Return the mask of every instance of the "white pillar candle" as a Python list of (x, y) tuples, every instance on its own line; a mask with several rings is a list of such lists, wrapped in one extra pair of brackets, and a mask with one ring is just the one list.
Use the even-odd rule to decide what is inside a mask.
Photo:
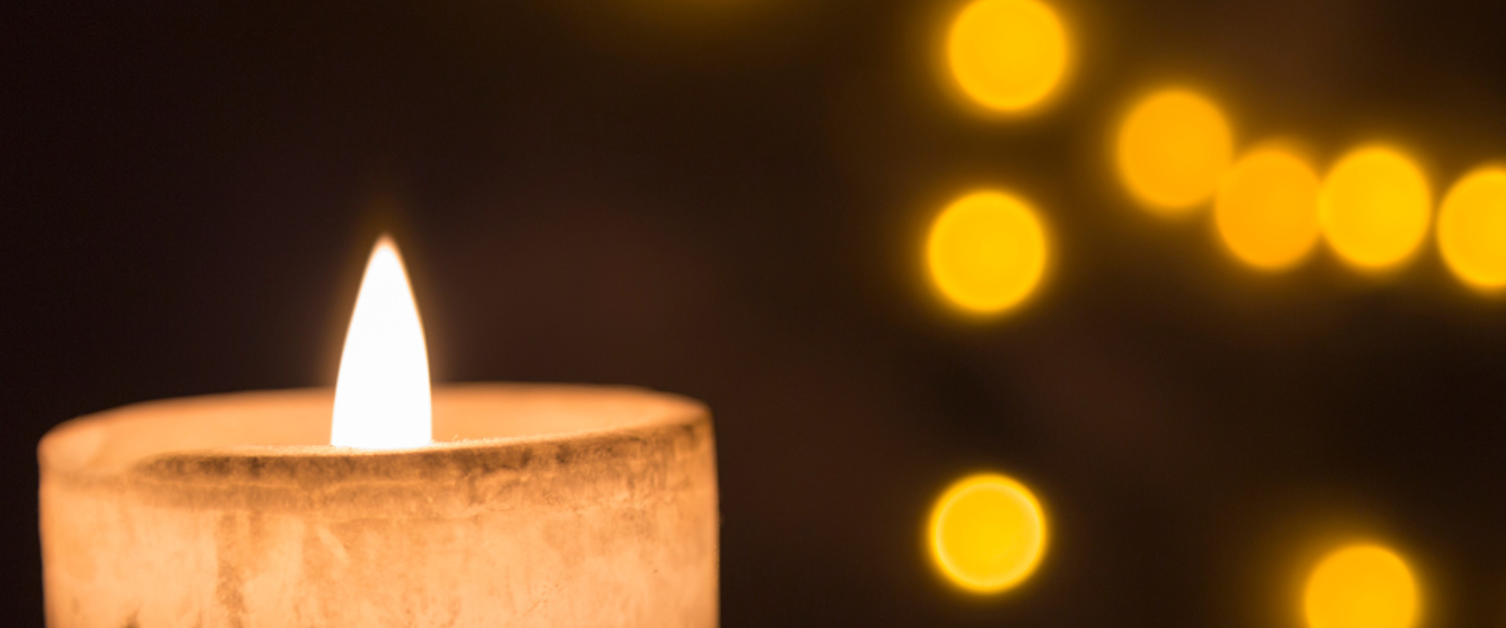
[(383, 236), (373, 249), (356, 301), (335, 390), (237, 394), (141, 404), (71, 421), (52, 430), (39, 445), (41, 526), (46, 613), (52, 628), (533, 627), (711, 628), (717, 624), (717, 500), (713, 437), (706, 407), (681, 397), (623, 388), (483, 385), (445, 387), (431, 393), (422, 325), (396, 244)]
[(406, 449), (362, 450), (329, 446), (333, 394), (328, 390), (234, 394), (139, 404), (69, 421), (52, 430), (39, 445), (41, 528), (47, 621), (54, 628), (148, 628), (178, 626), (261, 628), (307, 626), (714, 627), (718, 620), (718, 524), (713, 435), (706, 407), (685, 398), (627, 388), (500, 385), (436, 387), (433, 398), (433, 443)]

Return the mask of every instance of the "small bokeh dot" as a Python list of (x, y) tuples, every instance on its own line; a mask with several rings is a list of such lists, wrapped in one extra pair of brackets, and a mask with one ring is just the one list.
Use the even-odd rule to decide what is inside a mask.
[(1035, 291), (1046, 269), (1048, 260), (1048, 242), (1046, 232), (1034, 209), (1016, 195), (996, 191), (982, 191), (966, 195), (947, 206), (933, 222), (926, 245), (926, 260), (932, 282), (947, 300), (962, 310), (977, 314), (993, 314), (1012, 309), (1020, 304)]
[(1386, 547), (1370, 544), (1357, 544), (1336, 549), (1323, 558), (1310, 574), (1304, 591), (1303, 608), (1309, 628), (1412, 628), (1416, 623), (1419, 604), (1419, 593), (1413, 574), (1403, 558)]
[(1071, 51), (1067, 31), (1061, 19), (1053, 8), (1038, 0), (975, 0), (961, 11), (952, 24), (947, 41), (947, 60), (952, 76), (966, 95), (983, 106), (999, 112), (1022, 112), (1039, 106), (1059, 89), (1071, 65)]
[(1319, 180), (1313, 168), (1295, 152), (1278, 147), (1266, 147), (1253, 150), (1240, 158), (1221, 180), (1214, 202), (1215, 226), (1222, 242), (1234, 256), (1251, 267), (1264, 270), (1280, 270), (1299, 263), (1314, 247), (1319, 237), (1317, 211)]
[(1132, 196), (1146, 208), (1157, 214), (1172, 216), (1184, 214), (1206, 202), (1214, 193), (1233, 156), (1234, 135), (1226, 116), (1216, 104), (1198, 93), (1184, 89), (1165, 89), (1151, 94), (1136, 103), (1121, 123), (1115, 143), (1115, 160), (1122, 181)]
[(1445, 196), (1439, 212), (1437, 240), (1444, 260), (1453, 273), (1463, 282), (1482, 291), (1498, 291), (1506, 286), (1506, 167), (1490, 166), (1472, 171), (1459, 180)]
[(940, 571), (949, 581), (965, 590), (982, 594), (997, 593), (1013, 588), (1028, 578), (1037, 568), (1045, 552), (1047, 541), (1047, 525), (1044, 511), (1033, 493), (1017, 480), (995, 473), (980, 473), (956, 481), (936, 500), (927, 529), (928, 543), (932, 558)]
[(1424, 242), (1431, 220), (1431, 192), (1423, 172), (1411, 158), (1396, 149), (1378, 145), (1358, 148), (1343, 156), (1332, 168), (1323, 182), (1320, 193), (1319, 214), (1322, 233), (1333, 250), (1352, 267), (1370, 271), (1391, 269), (1409, 260)]

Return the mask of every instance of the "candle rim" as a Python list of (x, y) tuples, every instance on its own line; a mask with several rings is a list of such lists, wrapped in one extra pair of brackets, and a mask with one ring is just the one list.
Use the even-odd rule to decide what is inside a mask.
[[(234, 461), (315, 460), (378, 461), (439, 455), (455, 455), (553, 442), (585, 442), (597, 437), (628, 436), (670, 427), (710, 423), (708, 407), (690, 398), (639, 387), (519, 383), (466, 383), (435, 385), (436, 425), (448, 420), (455, 404), (486, 402), (484, 396), (495, 402), (504, 398), (542, 398), (566, 392), (571, 400), (601, 403), (615, 400), (640, 406), (639, 412), (611, 417), (606, 423), (593, 427), (574, 427), (478, 438), (441, 438), (421, 447), (380, 450), (340, 447), (316, 442), (303, 444), (241, 444), (180, 448), (126, 457), (114, 462), (102, 463), (95, 458), (110, 439), (197, 414), (229, 401), (242, 408), (252, 405), (298, 404), (300, 413), (319, 412), (333, 403), (333, 388), (308, 388), (227, 393), (165, 399), (130, 404), (68, 420), (51, 428), (38, 444), (38, 463), (42, 469), (83, 478), (98, 478), (155, 469), (160, 472), (166, 465), (209, 460)], [(224, 419), (223, 412), (206, 412)], [(66, 451), (83, 447), (86, 453)], [(457, 397), (471, 397), (457, 403)]]

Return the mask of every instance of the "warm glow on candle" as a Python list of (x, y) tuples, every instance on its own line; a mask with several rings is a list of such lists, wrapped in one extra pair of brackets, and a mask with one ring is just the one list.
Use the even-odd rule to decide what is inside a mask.
[(401, 258), (392, 240), (384, 235), (376, 244), (365, 271), (341, 358), (334, 402), (331, 445), (372, 449), (397, 449), (423, 446), (431, 441), (431, 413), (430, 384), (425, 343), (417, 308)]

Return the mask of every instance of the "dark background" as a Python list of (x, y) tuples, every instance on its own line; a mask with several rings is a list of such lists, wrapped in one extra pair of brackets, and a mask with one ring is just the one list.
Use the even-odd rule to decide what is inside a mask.
[[(1269, 277), (1243, 269), (1218, 247), (1206, 216), (1170, 223), (1136, 210), (1112, 180), (1107, 148), (1113, 123), (1134, 96), (1170, 80), (1196, 85), (1227, 105), (1243, 143), (1280, 134), (1304, 139), (1325, 161), (1356, 142), (1380, 137), (1413, 148), (1440, 187), (1480, 161), (1506, 157), (1506, 9), (1500, 3), (1334, 0), (1059, 0), (1082, 59), (1068, 89), (1049, 111), (1021, 120), (989, 119), (954, 99), (937, 68), (941, 30), (957, 2), (916, 0), (377, 0), (366, 2), (28, 2), (0, 8), (5, 83), (0, 93), (0, 409), (4, 425), (1, 584), (13, 626), (42, 623), (34, 445), (58, 421), (129, 402), (216, 392), (331, 384), (360, 266), (377, 228), (394, 228), (411, 264), (438, 381), (502, 380), (630, 383), (705, 399), (718, 421), (724, 626), (949, 626), (1296, 627), (1303, 571), (1327, 544), (1355, 537), (1382, 539), (1409, 555), (1423, 582), (1426, 627), (1506, 625), (1506, 304), (1469, 293), (1449, 276), (1431, 244), (1409, 268), (1379, 280), (1357, 277), (1324, 251), (1295, 271)], [(1040, 205), (1060, 253), (1042, 292), (1015, 315), (984, 322), (952, 314), (928, 288), (919, 261), (925, 223), (951, 198), (978, 185), (1008, 186)], [(1042, 570), (1020, 590), (981, 601), (954, 591), (931, 571), (919, 538), (930, 500), (959, 475), (987, 468), (1014, 474), (1035, 487), (1051, 512), (1054, 541)]]

